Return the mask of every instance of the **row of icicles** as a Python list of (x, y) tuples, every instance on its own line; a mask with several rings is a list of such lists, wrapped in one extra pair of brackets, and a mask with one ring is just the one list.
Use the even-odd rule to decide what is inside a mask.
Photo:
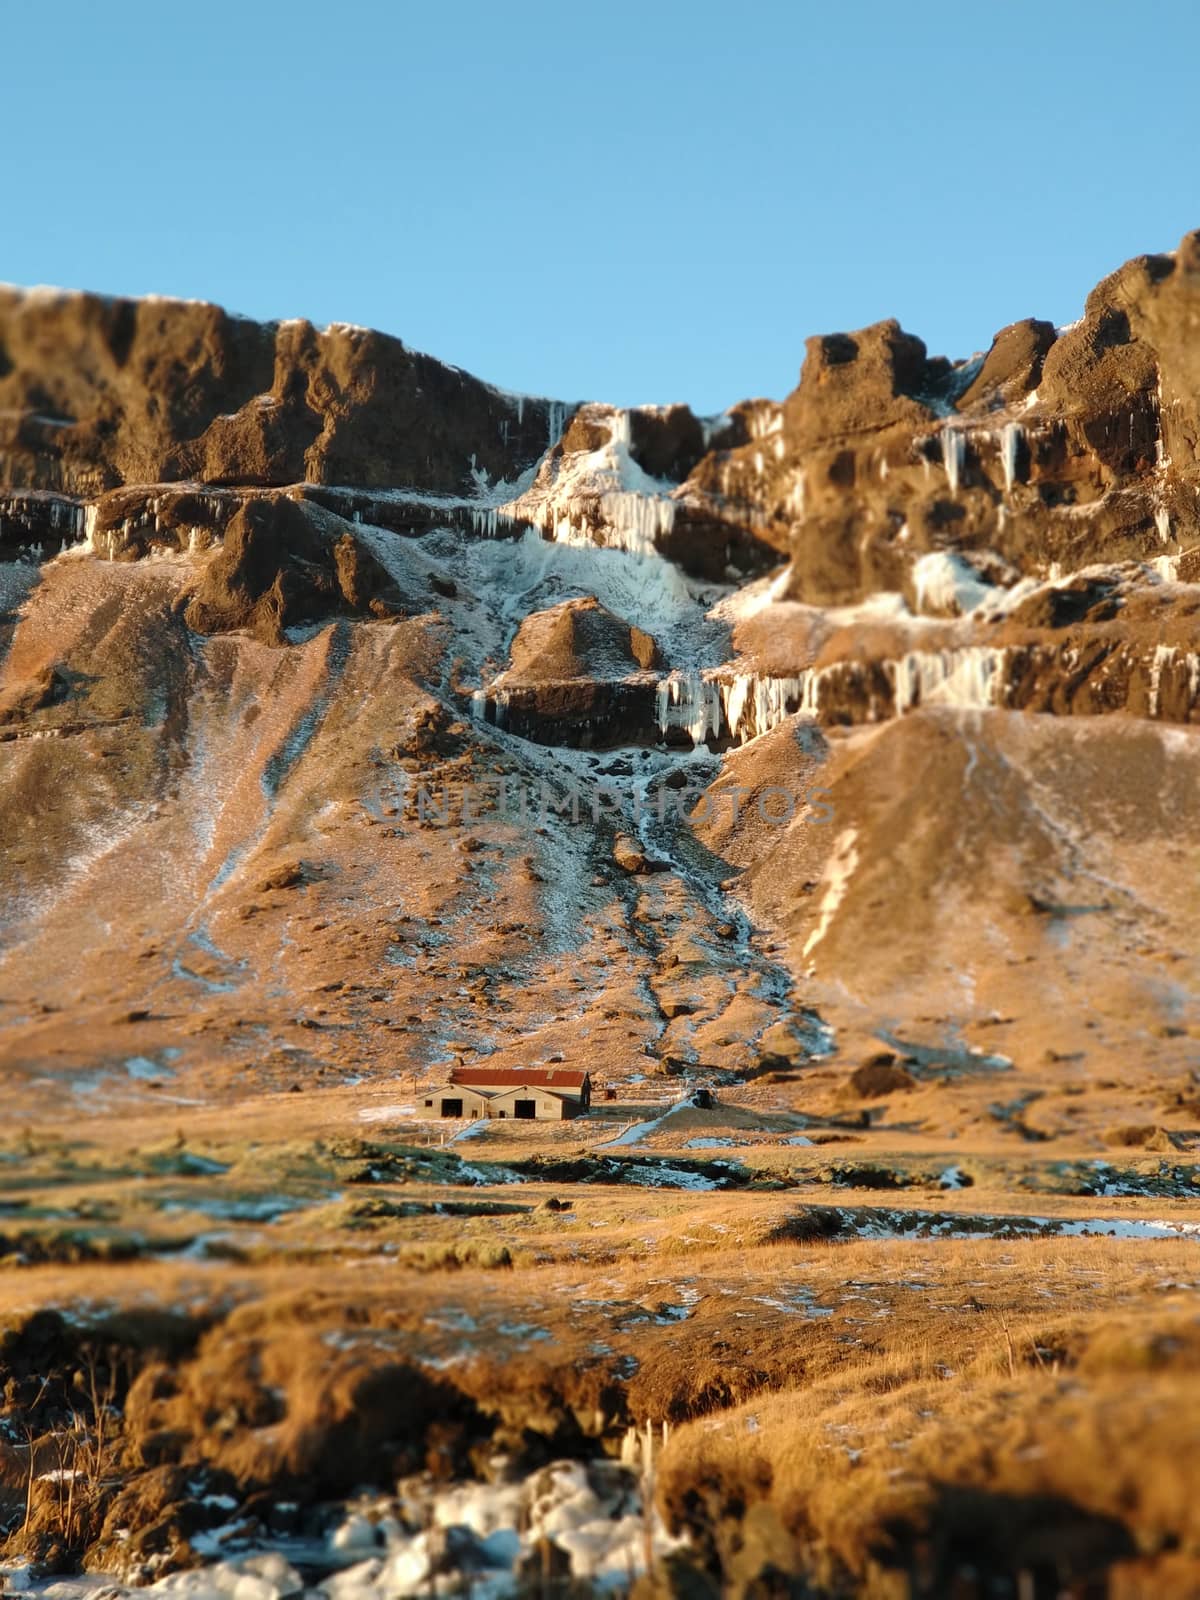
[[(723, 675), (676, 672), (658, 682), (656, 689), (656, 722), (661, 735), (676, 729), (687, 733), (696, 745), (720, 739), (726, 730), (733, 742), (761, 736), (795, 713), (818, 716), (823, 685), (847, 670), (847, 663), (834, 663), (827, 667), (806, 669), (791, 677), (750, 674)], [(933, 652), (914, 651), (882, 664), (892, 680), (894, 715), (901, 715), (919, 703), (936, 703), (978, 710), (1000, 704), (1004, 695), (1007, 651), (981, 645)]]
[[(765, 735), (793, 714), (819, 715), (823, 686), (857, 664), (835, 663), (825, 668), (807, 669), (793, 676), (676, 672), (660, 679), (655, 687), (657, 729), (662, 736), (681, 730), (697, 745), (718, 741), (726, 732), (733, 743)], [(1000, 704), (1004, 698), (1006, 650), (978, 646), (932, 652), (912, 652), (882, 664), (892, 680), (891, 709), (900, 716), (917, 704), (936, 703), (977, 710)], [(489, 704), (496, 727), (505, 728), (510, 697), (509, 691), (478, 689), (472, 695), (471, 711), (475, 720), (485, 721)], [(888, 708), (872, 699), (872, 718), (887, 714)]]
[[(742, 743), (767, 733), (796, 713), (816, 718), (821, 712), (825, 686), (862, 668), (854, 661), (805, 670), (793, 676), (676, 672), (659, 679), (655, 687), (655, 720), (661, 737), (675, 731), (686, 733), (696, 746), (717, 742), (727, 734), (731, 743)], [(981, 710), (1003, 706), (1009, 693), (1011, 649), (982, 646), (935, 651), (915, 651), (878, 663), (888, 680), (892, 693), (880, 695), (868, 685), (867, 720), (872, 722), (903, 715), (919, 705), (937, 705), (967, 710)], [(1186, 670), (1189, 703), (1200, 697), (1200, 654), (1159, 645), (1150, 666), (1149, 716), (1159, 715), (1160, 683), (1165, 668)], [(485, 721), (490, 704), (495, 727), (505, 728), (510, 697), (507, 690), (477, 690), (472, 695), (472, 716)]]

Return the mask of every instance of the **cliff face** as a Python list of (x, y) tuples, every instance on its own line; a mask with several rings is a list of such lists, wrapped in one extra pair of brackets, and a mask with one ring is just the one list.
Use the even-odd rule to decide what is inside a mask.
[(285, 485), (300, 481), (385, 486), (408, 484), (446, 494), (473, 489), (473, 469), (498, 477), (512, 475), (546, 447), (550, 407), (545, 401), (520, 402), (385, 335), (342, 324), (319, 331), (303, 320), (261, 325), (209, 305), (162, 300), (120, 300), (82, 294), (0, 289), (0, 469), (5, 484), (93, 500), (116, 486), (187, 481), (246, 486)]
[[(210, 305), (0, 291), (0, 805), (7, 839), (0, 1024), (10, 1061), (102, 1070), (128, 1048), (126, 1016), (150, 1012), (145, 1039), (218, 1078), (241, 1070), (253, 1014), (257, 1057), (315, 1074), (403, 1058), (431, 1072), (454, 1054), (535, 1060), (587, 1038), (599, 1069), (620, 1075), (649, 1060), (744, 1075), (769, 1060), (814, 1058), (917, 1022), (959, 1042), (999, 1015), (1017, 1074), (1074, 1039), (1073, 997), (1103, 972), (1121, 1003), (1089, 1046), (1107, 1060), (1135, 1047), (1166, 1068), (1187, 1054), (1199, 929), (1189, 883), (1200, 706), (1200, 234), (1169, 256), (1140, 257), (1097, 286), (1072, 329), (1029, 320), (1000, 331), (983, 357), (951, 364), (893, 323), (810, 340), (798, 388), (781, 403), (749, 400), (710, 420), (677, 406), (626, 411), (511, 396), (368, 330), (239, 320)], [(757, 806), (769, 790), (792, 806), (781, 826)], [(733, 788), (751, 798), (719, 817)]]
[[(7, 289), (0, 293), (0, 533), (10, 552), (24, 544), (52, 547), (88, 515), (107, 555), (144, 554), (153, 544), (223, 532), (241, 499), (285, 490), (406, 533), (453, 520), (493, 534), (533, 526), (552, 536), (567, 523), (598, 543), (652, 547), (691, 574), (716, 581), (764, 570), (782, 553), (792, 562), (784, 597), (824, 606), (852, 603), (876, 592), (900, 592), (915, 610), (937, 609), (921, 559), (944, 554), (965, 583), (1066, 575), (1099, 562), (1153, 561), (1164, 574), (1192, 555), (1200, 416), (1195, 328), (1200, 312), (1200, 236), (1188, 235), (1174, 255), (1138, 257), (1093, 290), (1082, 321), (1063, 331), (1030, 319), (1000, 331), (984, 357), (951, 365), (893, 323), (810, 340), (799, 386), (781, 405), (749, 401), (708, 422), (677, 406), (624, 413), (506, 395), (385, 336), (340, 324), (320, 332), (304, 322), (258, 325), (207, 305)], [(294, 519), (279, 534), (281, 562), (298, 535)]]

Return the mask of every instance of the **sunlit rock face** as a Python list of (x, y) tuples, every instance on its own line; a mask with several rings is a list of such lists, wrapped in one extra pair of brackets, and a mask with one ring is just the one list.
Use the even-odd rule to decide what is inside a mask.
[(934, 357), (896, 322), (811, 339), (795, 392), (700, 419), (680, 404), (632, 409), (510, 395), (367, 329), (248, 322), (205, 304), (0, 290), (0, 811), (6, 843), (0, 937), (0, 1032), (19, 1087), (35, 1072), (87, 1069), (111, 1089), (131, 1013), (148, 1013), (138, 1057), (173, 1049), (181, 1090), (193, 1069), (216, 1083), (245, 1069), (251, 1017), (255, 1073), (381, 1072), (401, 1052), (420, 1074), (454, 1057), (516, 1063), (579, 1046), (616, 1077), (665, 1059), (741, 1078), (757, 1072), (783, 1029), (804, 1060), (920, 1013), (961, 1032), (992, 1012), (1011, 1018), (1006, 1053), (1067, 1048), (1071, 994), (1102, 970), (1123, 1002), (1095, 1049), (1115, 1062), (1128, 1047), (1183, 1063), (1176, 1012), (1195, 994), (1196, 896), (1186, 892), (1200, 696), (1199, 242), (1190, 235), (1173, 255), (1137, 258), (1094, 290), (1078, 325), (1016, 322), (968, 361)]

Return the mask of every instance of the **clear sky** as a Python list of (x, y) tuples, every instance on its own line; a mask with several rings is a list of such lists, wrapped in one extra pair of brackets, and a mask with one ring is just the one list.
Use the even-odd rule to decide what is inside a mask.
[(513, 390), (627, 403), (681, 399), (708, 413), (750, 394), (784, 395), (795, 382), (806, 336), (896, 316), (937, 353), (968, 356), (1019, 315), (1074, 320), (1092, 283), (1134, 253), (1171, 248), (1200, 220), (1200, 7), (1192, 0), (960, 0), (956, 5), (708, 0), (420, 1), (202, 0), (0, 0), (2, 199), (0, 279), (212, 299), (251, 315), (367, 323)]

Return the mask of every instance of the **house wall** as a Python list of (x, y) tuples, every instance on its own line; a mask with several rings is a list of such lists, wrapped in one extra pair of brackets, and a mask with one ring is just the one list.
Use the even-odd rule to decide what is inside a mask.
[(417, 1102), (418, 1113), (422, 1118), (442, 1119), (442, 1102), (447, 1099), (463, 1101), (462, 1121), (476, 1120), (488, 1115), (488, 1098), (472, 1088), (454, 1085), (440, 1085), (432, 1089), (426, 1089), (420, 1095)]
[(493, 1118), (514, 1119), (517, 1100), (533, 1100), (536, 1107), (535, 1116), (537, 1120), (563, 1120), (577, 1114), (578, 1102), (569, 1098), (565, 1099), (537, 1088), (523, 1089), (519, 1088), (506, 1091), (491, 1099), (488, 1115)]

